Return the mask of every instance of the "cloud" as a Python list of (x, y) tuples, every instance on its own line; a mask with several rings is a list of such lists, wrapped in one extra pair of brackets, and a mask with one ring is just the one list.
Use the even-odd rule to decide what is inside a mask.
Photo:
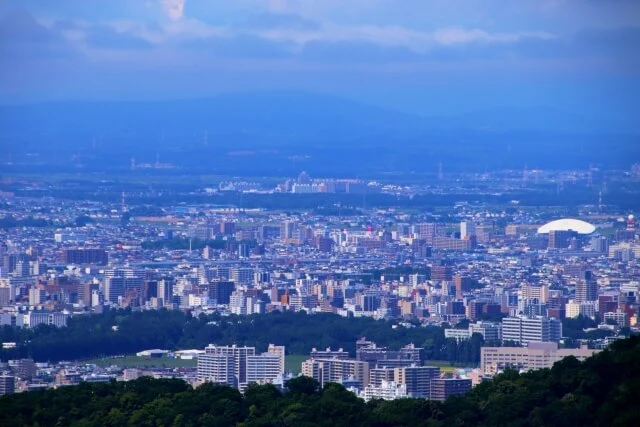
[(89, 46), (102, 49), (112, 49), (133, 50), (154, 48), (153, 44), (143, 38), (129, 32), (120, 32), (108, 25), (95, 25), (85, 29), (85, 41)]
[(0, 19), (0, 53), (1, 59), (14, 58), (39, 58), (43, 59), (60, 58), (67, 58), (73, 56), (77, 53), (73, 48), (56, 28), (48, 28), (37, 21), (30, 13), (23, 9), (12, 9)]
[(202, 59), (227, 59), (231, 58), (240, 59), (254, 59), (258, 58), (267, 59), (279, 59), (292, 57), (292, 48), (285, 43), (275, 42), (252, 35), (248, 34), (237, 34), (239, 35), (210, 37), (193, 39), (185, 39), (178, 42), (175, 47), (182, 51), (186, 49), (191, 52), (200, 54)]
[(513, 43), (523, 39), (537, 39), (548, 40), (556, 37), (551, 34), (543, 32), (501, 33), (490, 33), (486, 31), (478, 29), (455, 28), (446, 28), (437, 30), (433, 33), (433, 37), (436, 43), (443, 45), (452, 45), (470, 43)]
[(184, 12), (186, 3), (186, 0), (162, 0), (162, 5), (164, 10), (166, 14), (170, 19), (175, 21), (179, 20), (184, 16)]
[(252, 14), (242, 23), (238, 27), (239, 29), (252, 30), (262, 30), (267, 29), (282, 28), (302, 30), (316, 30), (320, 28), (321, 24), (315, 21), (293, 14), (280, 13), (276, 14), (264, 13), (259, 14)]

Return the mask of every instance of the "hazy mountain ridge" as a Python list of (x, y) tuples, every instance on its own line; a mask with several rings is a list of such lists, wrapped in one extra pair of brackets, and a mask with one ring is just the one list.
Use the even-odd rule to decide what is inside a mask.
[[(447, 167), (455, 170), (515, 167), (571, 167), (586, 168), (592, 163), (627, 169), (636, 151), (638, 137), (608, 122), (546, 108), (533, 109), (509, 108), (482, 111), (451, 117), (423, 117), (365, 104), (337, 97), (299, 92), (241, 92), (222, 94), (213, 98), (154, 102), (68, 102), (0, 107), (0, 138), (17, 160), (24, 153), (38, 153), (47, 161), (47, 153), (66, 161), (80, 152), (84, 155), (98, 154), (108, 162), (127, 168), (129, 157), (135, 156), (140, 161), (152, 161), (158, 153), (184, 167), (207, 169), (216, 161), (223, 165), (232, 164), (224, 160), (231, 152), (249, 150), (255, 153), (269, 151), (269, 155), (252, 159), (232, 159), (233, 164), (254, 169), (260, 161), (267, 161), (274, 167), (297, 155), (328, 167), (354, 172), (354, 168), (371, 171), (435, 169), (439, 161), (444, 160)], [(569, 156), (557, 157), (559, 144)]]

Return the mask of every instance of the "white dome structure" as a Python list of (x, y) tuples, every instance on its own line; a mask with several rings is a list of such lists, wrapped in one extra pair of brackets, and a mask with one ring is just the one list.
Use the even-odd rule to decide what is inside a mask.
[(596, 230), (595, 226), (585, 221), (575, 219), (565, 218), (566, 219), (561, 219), (550, 222), (540, 227), (537, 232), (540, 234), (547, 234), (551, 231), (573, 231), (579, 234), (583, 235), (587, 235), (592, 233)]

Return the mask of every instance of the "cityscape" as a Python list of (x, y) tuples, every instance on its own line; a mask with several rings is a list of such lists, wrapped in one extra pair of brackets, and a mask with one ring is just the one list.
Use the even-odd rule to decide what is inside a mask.
[(640, 190), (640, 43), (640, 2), (448, 0), (108, 0), (2, 0), (0, 10), (0, 427), (172, 426), (489, 427), (637, 426), (640, 418)]
[[(602, 203), (577, 207), (569, 219), (567, 207), (524, 207), (513, 201), (502, 204), (460, 202), (426, 211), (409, 207), (384, 208), (336, 204), (322, 209), (268, 209), (228, 207), (194, 203), (159, 207), (129, 201), (125, 191), (118, 203), (25, 197), (5, 191), (1, 214), (15, 222), (2, 230), (2, 267), (0, 271), (1, 325), (32, 329), (45, 325), (64, 328), (70, 320), (115, 310), (178, 310), (197, 315), (260, 316), (278, 312), (330, 313), (347, 319), (365, 317), (392, 323), (395, 328), (437, 327), (446, 342), (479, 341), (470, 357), (431, 367), (420, 342), (406, 342), (399, 348), (389, 348), (360, 337), (353, 353), (339, 348), (317, 350), (318, 342), (306, 354), (292, 355), (298, 365), (284, 364), (290, 354), (274, 334), (268, 348), (210, 342), (205, 348), (136, 348), (142, 367), (128, 366), (127, 354), (104, 354), (100, 363), (22, 359), (5, 361), (4, 393), (92, 381), (129, 380), (144, 375), (182, 379), (195, 385), (209, 380), (243, 390), (251, 383), (284, 385), (285, 381), (301, 373), (321, 383), (338, 382), (364, 399), (418, 397), (440, 400), (465, 391), (507, 369), (525, 370), (547, 368), (567, 355), (581, 360), (638, 331), (640, 232), (633, 214)], [(421, 190), (351, 179), (317, 180), (303, 172), (268, 191), (276, 196), (308, 191), (368, 195)], [(217, 189), (194, 189), (190, 192), (253, 194), (258, 186), (224, 180)], [(15, 351), (26, 343), (3, 342), (3, 352)], [(35, 182), (11, 182), (18, 194)], [(449, 188), (446, 176), (439, 188)], [(585, 176), (582, 185), (594, 185)], [(557, 179), (562, 171), (544, 179)], [(439, 192), (436, 183), (428, 191)]]

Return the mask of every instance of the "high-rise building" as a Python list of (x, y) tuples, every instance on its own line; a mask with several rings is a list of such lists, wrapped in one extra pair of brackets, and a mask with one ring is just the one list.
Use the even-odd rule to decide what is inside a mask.
[(549, 233), (549, 238), (548, 249), (565, 249), (569, 247), (570, 242), (571, 238), (576, 236), (577, 234), (576, 232), (569, 230), (550, 230)]
[(260, 355), (248, 355), (246, 358), (246, 381), (240, 384), (241, 388), (243, 388), (245, 384), (270, 382), (275, 379), (284, 372), (280, 368), (281, 357), (277, 354), (268, 353), (264, 353)]
[(105, 299), (110, 302), (116, 304), (118, 303), (120, 297), (124, 297), (130, 293), (135, 291), (136, 295), (141, 295), (143, 284), (143, 278), (131, 276), (127, 277), (123, 276), (108, 277), (107, 275), (104, 282), (104, 291)]
[(7, 281), (7, 283), (0, 284), (0, 306), (5, 306), (15, 301), (16, 296), (16, 292), (15, 288), (11, 283)]
[(253, 278), (255, 270), (253, 268), (239, 267), (231, 269), (231, 274), (230, 279), (234, 282), (238, 284), (249, 284), (253, 282)]
[(280, 240), (285, 241), (294, 238), (297, 230), (297, 223), (293, 221), (282, 221), (280, 225)]
[(322, 387), (330, 382), (334, 382), (339, 383), (345, 380), (352, 379), (358, 382), (360, 390), (368, 385), (369, 381), (369, 364), (366, 362), (348, 359), (317, 359), (311, 358), (302, 363), (302, 374), (309, 377), (316, 379)]
[(472, 379), (452, 378), (433, 378), (430, 382), (430, 391), (429, 396), (430, 400), (444, 401), (451, 396), (466, 394), (472, 387)]
[(459, 299), (463, 298), (464, 293), (471, 290), (474, 282), (472, 278), (458, 274), (454, 276), (454, 282), (456, 290), (456, 298)]
[(15, 378), (13, 375), (6, 373), (0, 373), (0, 396), (5, 395), (11, 394), (15, 392)]
[(79, 249), (67, 249), (62, 252), (62, 262), (70, 264), (93, 264), (104, 265), (108, 264), (108, 255), (107, 250), (95, 248), (81, 248)]
[(609, 239), (605, 236), (598, 236), (591, 238), (591, 242), (590, 240), (592, 250), (599, 253), (604, 254), (608, 254), (609, 248)]
[(237, 382), (235, 372), (236, 361), (234, 355), (210, 353), (207, 353), (199, 355), (197, 363), (197, 376), (200, 381), (212, 382), (226, 384), (232, 387), (237, 387)]
[(548, 285), (523, 285), (520, 289), (518, 299), (521, 300), (531, 300), (536, 299), (540, 303), (547, 303), (549, 296), (549, 289)]
[(277, 355), (279, 358), (279, 370), (280, 374), (285, 372), (285, 363), (286, 351), (285, 346), (278, 346), (273, 344), (269, 344), (268, 348), (267, 353)]
[(36, 372), (36, 368), (35, 363), (33, 359), (20, 359), (16, 361), (15, 360), (14, 371), (15, 376), (23, 380), (30, 380), (35, 376)]
[(234, 282), (230, 281), (213, 280), (209, 285), (209, 298), (213, 300), (217, 304), (230, 304), (230, 298), (235, 289), (235, 285)]
[(585, 271), (583, 277), (577, 282), (576, 287), (576, 297), (575, 299), (577, 303), (596, 301), (598, 298), (598, 285), (595, 279), (590, 271)]
[(247, 357), (256, 355), (255, 347), (242, 347), (234, 345), (230, 346), (218, 346), (211, 344), (205, 348), (205, 354), (224, 355), (233, 357), (234, 365), (234, 374), (237, 380), (236, 384), (246, 383), (246, 375)]
[(502, 337), (503, 341), (510, 341), (517, 342), (521, 344), (527, 344), (530, 342), (541, 342), (558, 341), (562, 335), (562, 323), (558, 320), (540, 316), (515, 316), (502, 319)]
[(472, 336), (475, 333), (480, 333), (483, 337), (485, 342), (494, 342), (502, 340), (502, 325), (499, 323), (481, 321), (474, 324), (469, 324), (469, 331)]
[(431, 380), (440, 377), (440, 368), (429, 366), (415, 366), (394, 368), (394, 381), (398, 384), (406, 385), (406, 389), (408, 397), (425, 398), (430, 398), (430, 384)]
[(46, 292), (42, 289), (35, 287), (29, 289), (29, 305), (36, 306), (34, 305), (39, 305), (44, 303), (46, 298)]
[(431, 270), (431, 280), (447, 281), (451, 281), (453, 276), (452, 270), (451, 266), (445, 265), (434, 265)]
[(463, 239), (467, 238), (469, 236), (475, 236), (476, 234), (476, 229), (475, 224), (471, 221), (462, 221), (460, 224), (460, 238)]

